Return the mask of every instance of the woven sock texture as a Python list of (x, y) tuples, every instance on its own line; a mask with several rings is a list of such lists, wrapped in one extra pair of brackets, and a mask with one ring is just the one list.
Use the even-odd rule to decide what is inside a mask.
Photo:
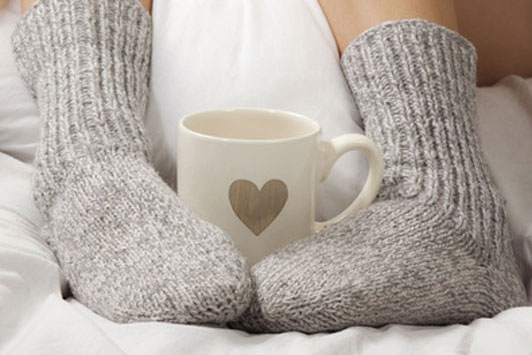
[(149, 165), (146, 139), (142, 120), (147, 103), (151, 48), (151, 17), (136, 0), (39, 0), (25, 15), (13, 33), (13, 47), (20, 73), (37, 100), (42, 119), (41, 137), (36, 157), (33, 189), (36, 205), (47, 220), (41, 234), (55, 252), (75, 297), (97, 313), (116, 321), (157, 320), (184, 323), (223, 323), (236, 317), (247, 307), (250, 297), (250, 279), (245, 260), (237, 251), (230, 238), (221, 230), (202, 220), (190, 211)]
[(342, 68), (364, 121), (366, 133), (384, 151), (385, 175), (382, 189), (375, 203), (358, 213), (272, 254), (251, 268), (257, 293), (250, 307), (234, 326), (252, 331), (278, 332), (295, 330), (309, 332), (336, 330), (355, 325), (380, 326), (392, 323), (437, 325), (469, 322), (480, 317), (490, 317), (505, 309), (526, 304), (526, 297), (513, 254), (504, 202), (491, 179), (480, 148), (476, 127), (475, 87), (476, 53), (472, 44), (455, 32), (428, 21), (413, 19), (384, 23), (363, 33), (347, 47), (341, 58)]

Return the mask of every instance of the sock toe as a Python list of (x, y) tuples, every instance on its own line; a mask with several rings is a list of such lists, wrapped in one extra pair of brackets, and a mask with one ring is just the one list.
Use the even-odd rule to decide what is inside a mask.
[(240, 254), (229, 236), (219, 228), (201, 219), (186, 206), (145, 161), (134, 157), (109, 155), (105, 160), (97, 162), (83, 161), (73, 165), (66, 182), (68, 187), (54, 202), (46, 240), (55, 251), (69, 281), (73, 293), (81, 302), (102, 315), (120, 322), (155, 320), (182, 323), (224, 323), (237, 317), (247, 306), (251, 297), (250, 277), (245, 258)]

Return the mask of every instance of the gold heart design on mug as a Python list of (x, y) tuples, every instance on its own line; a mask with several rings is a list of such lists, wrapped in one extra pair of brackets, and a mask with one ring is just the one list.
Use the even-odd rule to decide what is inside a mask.
[[(178, 128), (177, 151), (177, 178), (178, 194), (191, 210), (207, 221), (221, 228), (232, 238), (235, 244), (247, 258), (250, 266), (277, 249), (320, 230), (327, 225), (334, 223), (369, 205), (374, 199), (379, 189), (383, 174), (383, 161), (381, 152), (374, 142), (361, 134), (345, 134), (330, 140), (322, 140), (320, 127), (316, 121), (301, 115), (284, 111), (255, 108), (238, 108), (206, 111), (191, 114), (181, 119)], [(346, 153), (356, 150), (366, 153), (369, 165), (368, 178), (361, 192), (346, 209), (327, 221), (315, 221), (318, 184), (326, 179), (336, 161)]]
[(260, 190), (253, 182), (245, 179), (240, 179), (233, 182), (229, 188), (229, 199), (234, 212), (243, 223), (257, 236), (258, 236), (272, 223), (282, 210), (288, 198), (288, 189), (285, 183), (278, 179), (273, 179), (266, 182)]

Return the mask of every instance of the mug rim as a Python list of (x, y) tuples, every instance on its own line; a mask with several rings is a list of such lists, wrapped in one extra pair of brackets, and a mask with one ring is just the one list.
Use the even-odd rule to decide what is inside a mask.
[[(201, 110), (190, 113), (184, 116), (180, 119), (178, 129), (203, 139), (209, 140), (220, 141), (228, 143), (239, 143), (270, 144), (286, 142), (292, 142), (307, 139), (316, 135), (321, 134), (321, 127), (317, 122), (306, 116), (290, 111), (278, 109), (255, 107), (247, 107), (237, 107), (205, 110)], [(287, 115), (300, 120), (304, 121), (312, 126), (311, 132), (284, 138), (259, 138), (255, 139), (241, 138), (232, 138), (217, 136), (199, 132), (191, 129), (185, 125), (185, 121), (201, 114), (205, 114), (219, 112), (237, 112), (240, 111), (265, 112), (273, 114), (280, 114)]]

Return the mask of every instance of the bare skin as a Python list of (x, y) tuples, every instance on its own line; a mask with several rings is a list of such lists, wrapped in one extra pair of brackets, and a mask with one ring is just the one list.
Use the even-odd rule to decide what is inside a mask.
[(478, 78), (477, 82), (480, 86), (491, 85), (507, 75), (516, 74), (525, 77), (532, 77), (532, 0), (510, 0), (506, 1), (494, 0), (414, 0), (318, 0), (328, 20), (338, 45), (339, 52), (342, 53), (346, 46), (364, 30), (386, 21), (408, 18), (424, 18), (459, 32), (475, 44), (478, 55)]
[(456, 31), (458, 29), (456, 15), (453, 0), (396, 0), (392, 1), (388, 0), (319, 0), (321, 6), (328, 20), (336, 40), (340, 53), (342, 53), (349, 43), (364, 31), (386, 21), (413, 18), (423, 18), (447, 27)]
[(509, 74), (515, 74), (525, 77), (532, 77), (532, 1), (528, 0), (456, 0), (455, 4), (460, 32), (464, 36), (473, 42), (477, 49), (478, 55), (478, 85), (490, 85)]

